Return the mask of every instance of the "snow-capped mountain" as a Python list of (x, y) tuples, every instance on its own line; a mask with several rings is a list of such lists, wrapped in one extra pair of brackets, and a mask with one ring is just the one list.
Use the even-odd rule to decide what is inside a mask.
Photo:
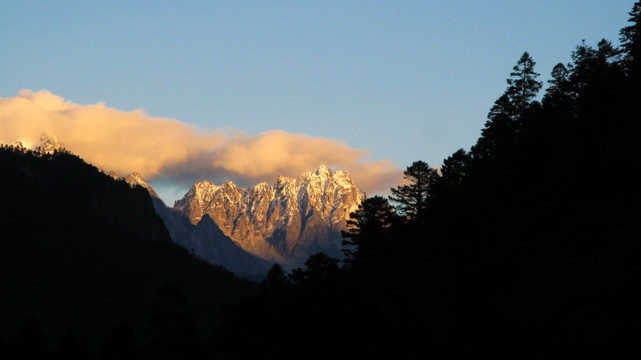
[(353, 182), (349, 173), (341, 170), (333, 172), (325, 166), (320, 166), (316, 172), (307, 172), (296, 178), (280, 176), (272, 187), (265, 182), (250, 188), (238, 188), (234, 183), (229, 181), (219, 186), (207, 181), (197, 183), (179, 200), (175, 202), (174, 208), (185, 214), (193, 224), (198, 224), (205, 214), (209, 216), (221, 229), (224, 233), (249, 252), (269, 260), (292, 265), (300, 265), (310, 255), (321, 250), (334, 257), (341, 257), (341, 232), (345, 227), (349, 214), (357, 209), (365, 195)]
[[(219, 265), (240, 276), (256, 280), (260, 280), (267, 272), (271, 266), (271, 262), (249, 253), (222, 232), (217, 224), (206, 214), (197, 224), (192, 224), (185, 214), (178, 210), (169, 207), (163, 202), (155, 191), (142, 177), (139, 173), (133, 172), (124, 177), (124, 181), (132, 187), (140, 186), (146, 189), (149, 193), (156, 212), (163, 221), (171, 236), (173, 242), (185, 248), (202, 259), (212, 264)], [(117, 180), (117, 174), (113, 176)]]
[[(279, 176), (274, 185), (262, 183), (250, 188), (240, 188), (231, 181), (219, 185), (206, 181), (196, 183), (172, 208), (165, 205), (151, 186), (136, 171), (123, 178), (131, 187), (140, 186), (146, 189), (151, 196), (154, 207), (163, 220), (174, 242), (186, 248), (210, 263), (220, 265), (238, 274), (259, 276), (267, 271), (271, 263), (277, 262), (286, 267), (300, 266), (312, 254), (321, 251), (333, 257), (342, 257), (341, 246), (342, 240), (341, 233), (351, 212), (355, 211), (366, 196), (353, 182), (349, 173), (341, 170), (333, 171), (321, 165), (315, 172), (306, 172), (297, 178)], [(30, 150), (43, 155), (69, 151), (61, 140), (51, 134), (43, 134), (38, 141), (15, 140), (10, 146), (25, 151)], [(124, 180), (115, 173), (99, 170), (116, 180)]]
[(43, 134), (38, 142), (34, 143), (30, 143), (29, 141), (21, 140), (17, 140), (8, 145), (21, 150), (31, 150), (41, 154), (42, 155), (46, 154), (50, 155), (56, 152), (69, 152), (64, 143), (54, 135), (50, 134)]
[[(132, 187), (137, 186), (141, 186), (146, 189), (147, 189), (151, 196), (155, 198), (159, 198), (158, 194), (155, 191), (142, 177), (138, 172), (133, 172), (129, 174), (123, 179)], [(114, 172), (110, 172), (110, 176), (114, 177), (118, 176)]]
[(52, 154), (57, 151), (60, 152), (67, 152), (69, 151), (66, 147), (64, 143), (54, 135), (46, 134), (41, 137), (41, 142), (33, 148), (42, 154)]

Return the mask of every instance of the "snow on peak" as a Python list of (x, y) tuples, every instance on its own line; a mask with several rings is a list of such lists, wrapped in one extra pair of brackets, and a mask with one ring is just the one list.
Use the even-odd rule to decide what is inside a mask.
[(319, 177), (327, 178), (332, 176), (332, 171), (326, 167), (326, 165), (322, 164), (324, 165), (320, 165), (318, 169), (316, 171), (316, 175), (321, 176)]
[(31, 150), (42, 155), (51, 155), (57, 152), (69, 152), (64, 143), (56, 136), (52, 134), (43, 134), (38, 141), (33, 142), (29, 140), (25, 139), (19, 139), (13, 142), (8, 146), (10, 146), (23, 151), (27, 150)]
[(125, 182), (130, 185), (130, 187), (140, 186), (144, 188), (148, 191), (150, 195), (157, 198), (159, 197), (153, 188), (144, 180), (140, 174), (136, 172), (132, 172), (125, 177)]
[(197, 224), (205, 214), (209, 215), (225, 234), (246, 250), (256, 255), (269, 259), (283, 258), (293, 261), (301, 260), (316, 246), (339, 253), (342, 239), (339, 232), (344, 228), (350, 213), (355, 210), (366, 196), (354, 185), (348, 172), (339, 170), (334, 172), (322, 164), (315, 172), (304, 172), (298, 179), (280, 175), (272, 187), (264, 182), (249, 188), (239, 188), (233, 183), (229, 181), (219, 187), (205, 181), (195, 184), (183, 197), (175, 203), (174, 208), (186, 214), (193, 224)]
[(139, 173), (135, 172), (132, 172), (125, 177), (125, 181), (129, 184), (133, 186), (138, 185), (145, 187), (149, 186), (148, 185), (144, 180)]
[(253, 190), (256, 191), (263, 191), (269, 188), (270, 187), (266, 182), (262, 182), (254, 186)]
[(33, 149), (41, 154), (47, 154), (51, 155), (55, 152), (68, 152), (68, 151), (64, 143), (56, 136), (52, 134), (43, 134), (40, 139), (40, 143)]
[(111, 170), (106, 174), (110, 177), (115, 180), (118, 180), (119, 178), (116, 172), (112, 170)]

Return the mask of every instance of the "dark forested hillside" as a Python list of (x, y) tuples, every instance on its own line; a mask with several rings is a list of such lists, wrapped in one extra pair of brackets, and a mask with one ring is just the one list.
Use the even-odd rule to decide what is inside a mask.
[(94, 356), (105, 358), (126, 358), (134, 354), (172, 354), (176, 351), (184, 353), (181, 358), (190, 358), (190, 352), (204, 351), (220, 318), (222, 307), (254, 292), (254, 284), (237, 278), (225, 270), (196, 259), (185, 250), (172, 242), (164, 225), (155, 212), (148, 192), (140, 187), (132, 188), (123, 181), (115, 180), (69, 153), (41, 154), (5, 146), (0, 151), (0, 332), (0, 351), (5, 355), (27, 354), (40, 351), (59, 354), (64, 357), (65, 352), (87, 351)]
[[(555, 358), (639, 356), (638, 342), (641, 337), (641, 259), (641, 194), (636, 169), (641, 161), (641, 92), (639, 50), (641, 43), (641, 1), (630, 11), (630, 25), (621, 31), (621, 49), (602, 39), (595, 48), (582, 42), (572, 52), (572, 63), (554, 66), (548, 85), (541, 82), (534, 58), (525, 51), (509, 74), (506, 90), (490, 110), (477, 143), (468, 150), (461, 149), (446, 159), (439, 172), (419, 160), (406, 169), (407, 184), (394, 188), (390, 200), (380, 197), (368, 198), (352, 216), (351, 229), (345, 233), (346, 260), (341, 266), (333, 259), (321, 255), (310, 258), (305, 267), (285, 275), (279, 267), (272, 268), (254, 301), (244, 304), (228, 322), (228, 334), (240, 333), (237, 323), (279, 323), (265, 336), (254, 339), (277, 356), (301, 353), (313, 347), (315, 355), (351, 354), (354, 358), (377, 356), (428, 358), (432, 355), (452, 357), (460, 353), (511, 358)], [(297, 339), (293, 353), (268, 347), (285, 337)], [(285, 335), (292, 328), (300, 329), (296, 334)], [(234, 336), (230, 335), (228, 344), (234, 344)]]

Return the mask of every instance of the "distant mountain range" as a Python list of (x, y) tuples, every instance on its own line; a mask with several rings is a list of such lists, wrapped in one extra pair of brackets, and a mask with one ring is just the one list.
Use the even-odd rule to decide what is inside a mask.
[[(198, 182), (172, 207), (167, 206), (148, 183), (136, 172), (126, 175), (125, 180), (131, 187), (140, 186), (149, 191), (155, 209), (169, 231), (174, 242), (184, 247), (207, 262), (222, 266), (238, 275), (254, 279), (261, 278), (273, 263), (278, 263), (287, 269), (302, 265), (309, 256), (317, 252), (324, 252), (333, 257), (341, 258), (341, 231), (345, 229), (347, 219), (364, 199), (365, 195), (353, 182), (349, 173), (341, 170), (333, 171), (323, 165), (314, 172), (307, 171), (296, 178), (280, 176), (272, 186), (262, 183), (250, 188), (240, 188), (230, 181), (220, 185), (205, 181)], [(10, 146), (22, 149), (30, 149), (41, 154), (52, 154), (56, 152), (68, 152), (63, 142), (54, 135), (46, 134), (38, 144), (25, 144), (18, 140)], [(117, 179), (117, 175), (111, 172), (110, 177)]]
[(349, 173), (341, 170), (333, 172), (325, 166), (321, 166), (314, 172), (306, 172), (297, 178), (280, 176), (272, 187), (265, 182), (250, 188), (238, 188), (233, 182), (229, 181), (220, 186), (207, 181), (198, 182), (187, 192), (183, 198), (175, 202), (174, 208), (187, 216), (192, 224), (200, 224), (207, 215), (220, 227), (222, 231), (246, 251), (267, 260), (293, 266), (300, 265), (313, 253), (324, 252), (333, 257), (341, 257), (341, 233), (351, 212), (355, 211), (365, 195), (353, 182)]
[[(156, 209), (168, 228), (174, 241), (190, 250), (208, 262), (220, 265), (237, 274), (252, 278), (262, 276), (274, 262), (288, 268), (299, 266), (311, 255), (317, 252), (324, 252), (333, 257), (341, 258), (341, 231), (345, 229), (349, 214), (357, 209), (365, 195), (353, 182), (348, 172), (339, 170), (334, 172), (323, 165), (314, 172), (307, 172), (296, 178), (280, 176), (272, 187), (265, 182), (250, 188), (238, 188), (231, 180), (219, 186), (207, 181), (198, 182), (171, 208), (167, 206), (155, 195), (154, 204)], [(126, 181), (132, 186), (139, 185), (147, 189), (153, 197), (155, 192), (137, 173), (126, 176)]]

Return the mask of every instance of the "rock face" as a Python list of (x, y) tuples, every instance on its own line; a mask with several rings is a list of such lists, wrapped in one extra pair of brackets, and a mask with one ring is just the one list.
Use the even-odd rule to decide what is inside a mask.
[(272, 264), (268, 261), (247, 252), (221, 231), (217, 224), (213, 222), (206, 214), (197, 225), (192, 224), (188, 218), (181, 212), (166, 206), (161, 199), (152, 196), (152, 201), (157, 213), (163, 220), (170, 233), (172, 240), (209, 263), (221, 266), (239, 276), (259, 281), (267, 272)]
[(298, 178), (279, 177), (273, 187), (264, 182), (252, 188), (239, 188), (233, 183), (229, 181), (220, 186), (207, 181), (196, 183), (183, 198), (175, 202), (174, 209), (180, 211), (187, 216), (192, 224), (198, 224), (205, 215), (215, 222), (225, 234), (247, 251), (269, 261), (292, 265), (300, 265), (313, 253), (322, 251), (333, 257), (341, 257), (341, 233), (351, 212), (355, 211), (366, 195), (354, 185), (349, 172), (339, 170), (334, 172), (322, 165), (316, 172), (306, 172)]
[[(155, 191), (141, 176), (138, 172), (132, 172), (125, 177), (124, 181), (132, 187), (140, 186), (146, 189), (149, 193), (152, 198), (159, 198), (158, 194)], [(118, 176), (114, 172), (110, 172), (109, 175), (113, 178)]]
[(148, 191), (155, 209), (169, 231), (172, 239), (175, 243), (185, 248), (202, 259), (212, 264), (221, 266), (239, 276), (259, 281), (268, 271), (272, 263), (259, 257), (249, 253), (243, 249), (230, 238), (224, 234), (217, 224), (206, 214), (197, 224), (192, 224), (185, 214), (178, 210), (168, 207), (159, 197), (155, 191), (136, 171), (127, 175), (124, 179), (131, 188), (139, 186)]
[[(140, 186), (148, 191), (156, 212), (162, 219), (173, 241), (210, 263), (222, 266), (239, 275), (259, 280), (276, 261), (286, 268), (302, 265), (309, 256), (317, 252), (324, 252), (333, 257), (341, 258), (342, 232), (350, 215), (365, 198), (365, 194), (355, 186), (348, 172), (340, 170), (333, 172), (325, 166), (320, 166), (316, 172), (307, 172), (296, 178), (280, 176), (272, 187), (265, 182), (250, 188), (239, 188), (231, 181), (219, 186), (207, 181), (198, 182), (171, 208), (165, 205), (151, 186), (136, 171), (123, 178), (132, 189)], [(41, 156), (70, 152), (55, 135), (44, 133), (36, 143), (18, 140), (7, 146), (22, 151), (30, 150)], [(136, 208), (130, 206), (131, 214), (120, 218), (134, 219), (130, 223), (137, 223)], [(98, 170), (116, 180), (121, 180), (116, 173)], [(103, 199), (93, 201), (98, 208)], [(115, 219), (115, 214), (107, 214)]]

